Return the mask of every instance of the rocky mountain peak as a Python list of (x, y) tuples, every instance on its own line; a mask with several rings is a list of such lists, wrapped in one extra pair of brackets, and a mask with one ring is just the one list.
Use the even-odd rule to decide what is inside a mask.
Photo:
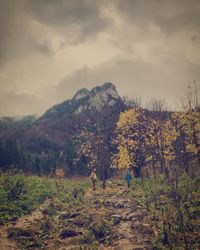
[[(113, 106), (120, 98), (115, 86), (111, 83), (106, 83), (101, 86), (94, 87), (94, 88), (90, 91), (87, 90), (87, 102), (81, 103), (80, 104), (78, 108), (73, 112), (76, 114), (78, 114), (85, 110), (94, 110), (100, 111), (103, 107), (108, 106)], [(78, 91), (75, 96), (75, 97), (80, 96), (85, 96), (86, 98), (86, 89), (85, 89)]]
[(118, 93), (114, 84), (106, 82), (102, 86), (98, 86), (93, 88), (89, 91), (87, 88), (83, 88), (77, 91), (73, 97), (72, 99), (65, 101), (62, 103), (54, 106), (46, 112), (43, 116), (45, 118), (49, 117), (53, 118), (57, 117), (61, 117), (66, 114), (73, 114), (77, 115), (85, 111), (97, 110), (98, 111), (105, 107), (111, 107), (115, 105), (121, 99)]
[(99, 111), (105, 106), (107, 105), (109, 106), (113, 106), (116, 102), (116, 101), (120, 99), (120, 97), (117, 91), (115, 86), (111, 83), (106, 83), (102, 85), (103, 86), (93, 88), (90, 93), (90, 97), (88, 101), (89, 105), (89, 109), (95, 109)]
[(87, 88), (83, 88), (78, 91), (76, 93), (73, 97), (72, 99), (75, 100), (83, 99), (89, 96), (90, 92)]

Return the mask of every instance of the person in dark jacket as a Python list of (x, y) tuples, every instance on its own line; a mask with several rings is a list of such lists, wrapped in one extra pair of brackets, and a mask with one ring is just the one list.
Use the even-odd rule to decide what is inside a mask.
[(134, 175), (136, 178), (141, 177), (141, 167), (138, 165), (134, 164), (133, 167)]

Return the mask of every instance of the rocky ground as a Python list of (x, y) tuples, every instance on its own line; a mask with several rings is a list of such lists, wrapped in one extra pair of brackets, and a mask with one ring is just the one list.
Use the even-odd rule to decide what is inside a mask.
[(27, 249), (48, 249), (52, 250), (77, 249), (114, 249), (118, 250), (141, 249), (151, 249), (151, 239), (153, 235), (153, 231), (151, 227), (147, 222), (147, 215), (145, 210), (137, 202), (133, 201), (130, 192), (123, 186), (117, 185), (113, 185), (105, 189), (94, 192), (89, 189), (84, 196), (80, 195), (73, 199), (62, 199), (56, 198), (45, 202), (42, 206), (29, 216), (22, 217), (15, 222), (11, 223), (0, 228), (0, 249), (4, 250)]

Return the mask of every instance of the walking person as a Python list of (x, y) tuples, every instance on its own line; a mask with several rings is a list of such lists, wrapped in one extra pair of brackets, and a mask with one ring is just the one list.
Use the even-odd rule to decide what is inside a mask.
[(94, 192), (96, 189), (97, 175), (96, 174), (96, 167), (92, 172), (90, 176), (91, 177), (93, 190)]
[(127, 183), (128, 189), (130, 186), (130, 185), (132, 178), (131, 172), (127, 169), (125, 177), (125, 179)]

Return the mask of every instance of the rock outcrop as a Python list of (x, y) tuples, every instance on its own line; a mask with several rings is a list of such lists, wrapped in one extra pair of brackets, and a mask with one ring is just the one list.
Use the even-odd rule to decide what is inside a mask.
[(52, 116), (53, 118), (57, 117), (61, 117), (65, 114), (73, 114), (78, 115), (83, 112), (86, 111), (101, 111), (102, 109), (103, 108), (107, 106), (111, 107), (121, 100), (121, 99), (117, 91), (115, 86), (111, 83), (105, 83), (101, 86), (95, 87), (90, 91), (88, 89), (84, 88), (80, 90), (74, 95), (72, 99), (65, 101), (60, 104), (54, 106), (45, 113), (41, 118), (49, 118)]

